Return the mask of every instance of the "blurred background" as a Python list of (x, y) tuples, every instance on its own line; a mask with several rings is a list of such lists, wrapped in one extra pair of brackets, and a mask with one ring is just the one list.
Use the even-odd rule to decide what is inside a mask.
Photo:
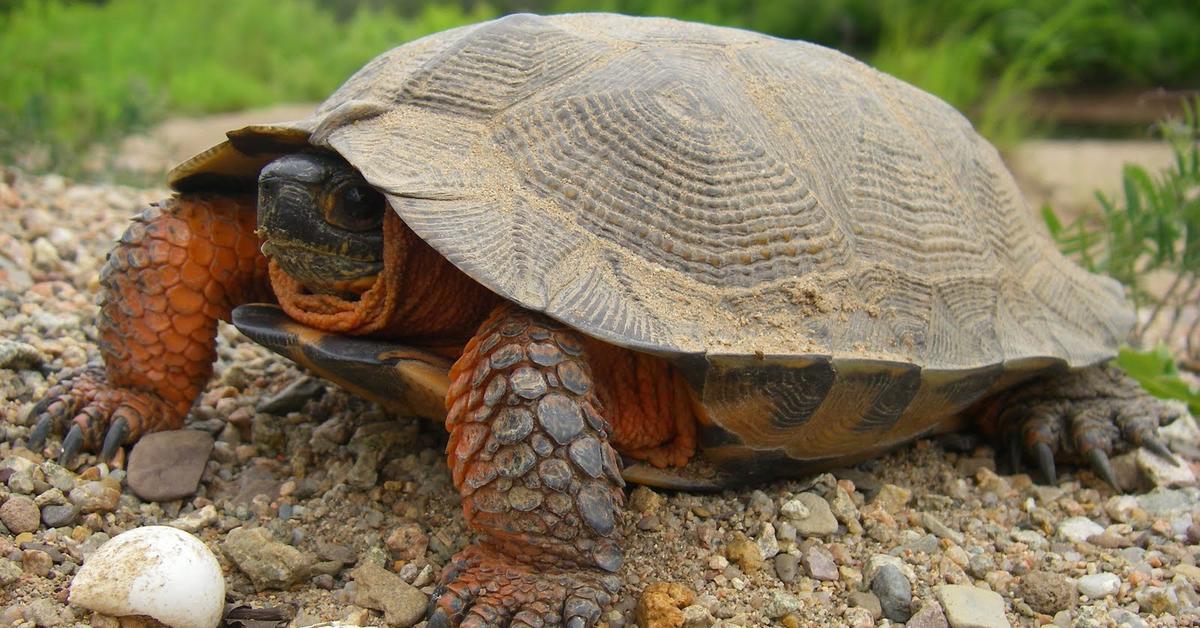
[(1148, 125), (1176, 107), (1181, 95), (1200, 86), (1200, 4), (1193, 0), (675, 0), (494, 0), (487, 2), (431, 0), (0, 0), (0, 157), (39, 169), (78, 169), (89, 145), (106, 144), (170, 118), (319, 101), (366, 61), (385, 49), (434, 31), (518, 11), (549, 13), (600, 10), (642, 15), (658, 15), (739, 27), (832, 46), (940, 96), (968, 115), (984, 135), (1006, 150), (1030, 136), (1146, 137)]
[(1169, 353), (1194, 370), (1200, 357), (1200, 155), (1193, 104), (1200, 84), (1200, 3), (1196, 0), (573, 0), (72, 0), (0, 0), (0, 165), (31, 173), (52, 172), (78, 179), (160, 186), (164, 169), (217, 141), (230, 127), (301, 117), (362, 64), (384, 50), (429, 33), (514, 12), (604, 11), (665, 16), (744, 28), (834, 47), (935, 94), (957, 107), (1003, 152), (1026, 193), (1066, 252), (1093, 270), (1113, 275), (1128, 285), (1144, 317), (1134, 344), (1168, 346), (1147, 369), (1173, 369)]

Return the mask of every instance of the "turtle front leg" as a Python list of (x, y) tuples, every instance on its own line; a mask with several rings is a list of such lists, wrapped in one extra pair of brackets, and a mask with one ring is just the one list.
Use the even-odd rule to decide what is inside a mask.
[(597, 398), (584, 345), (576, 333), (546, 317), (505, 304), (492, 313), (451, 370), (451, 385), (447, 396), (448, 460), (455, 486), (460, 490), (466, 520), (483, 538), (457, 554), (443, 572), (440, 585), (430, 604), (430, 626), (559, 625), (592, 626), (620, 588), (614, 573), (622, 563), (618, 517), (624, 499), (618, 458), (608, 441), (610, 427)]
[(1110, 456), (1137, 446), (1145, 447), (1160, 456), (1174, 462), (1174, 458), (1157, 434), (1158, 427), (1179, 418), (1179, 412), (1149, 394), (1135, 381), (1118, 368), (1105, 364), (1038, 379), (1023, 385), (1001, 400), (993, 412), (990, 431), (1004, 438), (1015, 469), (1024, 458), (1036, 464), (1047, 482), (1056, 482), (1056, 462), (1080, 463), (1086, 461), (1097, 475), (1115, 488), (1120, 489), (1109, 461)]
[(253, 197), (205, 196), (179, 196), (152, 206), (136, 217), (109, 255), (101, 272), (100, 316), (97, 323), (103, 366), (94, 364), (64, 378), (33, 408), (31, 415), (36, 422), (28, 441), (29, 449), (40, 450), (52, 429), (68, 430), (59, 462), (67, 462), (82, 449), (99, 450), (103, 458), (111, 458), (118, 447), (148, 432), (177, 428), (213, 372), (218, 319), (227, 321), (233, 306), (249, 300), (270, 299), (266, 261), (258, 250)]

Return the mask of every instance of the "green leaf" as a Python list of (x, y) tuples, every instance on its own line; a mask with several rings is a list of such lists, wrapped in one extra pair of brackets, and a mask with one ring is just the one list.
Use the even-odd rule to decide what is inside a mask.
[(1190, 385), (1182, 379), (1170, 352), (1165, 345), (1160, 344), (1152, 350), (1139, 350), (1126, 346), (1122, 347), (1115, 361), (1118, 366), (1141, 384), (1148, 393), (1161, 399), (1172, 399), (1186, 402), (1192, 415), (1200, 415), (1200, 391)]

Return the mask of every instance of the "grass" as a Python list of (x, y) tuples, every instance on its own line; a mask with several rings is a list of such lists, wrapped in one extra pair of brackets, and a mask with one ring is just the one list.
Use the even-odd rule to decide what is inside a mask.
[(757, 0), (491, 0), (494, 4), (430, 3), (419, 0), (239, 0), (233, 3), (204, 0), (101, 0), (87, 3), (61, 0), (0, 0), (0, 131), (0, 162), (16, 162), (36, 170), (76, 171), (91, 143), (108, 143), (169, 116), (211, 113), (289, 102), (320, 100), (369, 58), (393, 46), (427, 33), (517, 10), (548, 12), (603, 10), (645, 15), (669, 15), (691, 20), (742, 27), (789, 38), (806, 39), (847, 51), (942, 97), (969, 115), (986, 136), (1005, 147), (1031, 131), (1025, 105), (1035, 89), (1063, 85), (1196, 85), (1200, 77), (1200, 13), (1192, 0), (1072, 0), (1030, 3), (1019, 0)]
[[(0, 16), (0, 118), (0, 160), (69, 172), (78, 167), (89, 144), (110, 142), (172, 114), (198, 114), (236, 110), (285, 102), (321, 100), (362, 64), (383, 50), (425, 34), (491, 17), (494, 12), (486, 7), (465, 11), (453, 5), (428, 5), (409, 18), (364, 6), (341, 21), (313, 1), (239, 0), (235, 2), (114, 0), (101, 4), (68, 3), (60, 0), (25, 0)], [(43, 155), (30, 154), (30, 146), (39, 146)]]

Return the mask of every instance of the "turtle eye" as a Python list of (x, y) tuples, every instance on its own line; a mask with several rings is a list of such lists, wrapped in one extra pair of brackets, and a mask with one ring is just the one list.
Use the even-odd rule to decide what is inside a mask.
[(328, 222), (343, 229), (357, 232), (378, 229), (382, 223), (386, 203), (383, 195), (371, 187), (363, 184), (356, 184), (341, 188), (337, 193), (331, 208), (326, 215)]

